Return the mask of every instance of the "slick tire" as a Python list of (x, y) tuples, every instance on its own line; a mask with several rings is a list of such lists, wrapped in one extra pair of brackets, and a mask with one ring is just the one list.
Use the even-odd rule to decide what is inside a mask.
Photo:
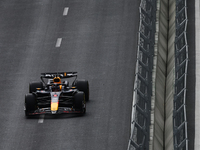
[(85, 100), (88, 101), (89, 101), (89, 84), (87, 80), (77, 80), (75, 83), (76, 88), (80, 91), (83, 91), (85, 94)]
[(33, 82), (29, 83), (29, 93), (36, 92), (37, 88), (43, 89), (43, 83), (41, 82)]
[(28, 116), (29, 116), (28, 113), (33, 112), (36, 108), (36, 99), (35, 95), (31, 94), (26, 94), (25, 97), (25, 115)]
[(86, 108), (83, 108), (83, 107), (85, 103), (85, 96), (84, 92), (81, 91), (77, 92), (74, 96), (74, 108), (79, 110), (83, 111), (84, 114), (86, 110)]

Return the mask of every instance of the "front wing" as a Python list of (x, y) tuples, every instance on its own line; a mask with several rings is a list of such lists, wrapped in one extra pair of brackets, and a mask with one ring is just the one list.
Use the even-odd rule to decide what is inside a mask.
[(50, 107), (48, 108), (41, 108), (36, 110), (32, 112), (28, 112), (27, 115), (32, 115), (47, 114), (84, 114), (85, 112), (85, 108), (81, 109), (83, 110), (78, 110), (73, 108), (65, 107), (59, 107), (57, 111), (53, 112), (52, 112)]

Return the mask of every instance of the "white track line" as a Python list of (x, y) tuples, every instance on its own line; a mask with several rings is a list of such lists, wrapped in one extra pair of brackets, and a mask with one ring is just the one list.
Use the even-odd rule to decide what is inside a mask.
[(56, 44), (55, 48), (56, 47), (60, 47), (61, 46), (62, 38), (58, 38)]
[(199, 93), (200, 85), (200, 41), (199, 43), (200, 39), (200, 4), (199, 0), (195, 0), (195, 34), (196, 32), (195, 41), (196, 59), (196, 75), (195, 92), (195, 150), (199, 150), (200, 148), (200, 91)]
[(63, 12), (63, 16), (67, 16), (69, 9), (69, 7), (65, 7)]
[(40, 119), (39, 117), (38, 123), (43, 123), (44, 121), (44, 116), (46, 115), (40, 115)]

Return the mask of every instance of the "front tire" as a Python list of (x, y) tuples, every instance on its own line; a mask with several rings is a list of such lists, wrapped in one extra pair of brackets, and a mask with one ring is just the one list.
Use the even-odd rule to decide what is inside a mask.
[(75, 84), (76, 87), (79, 91), (83, 91), (85, 94), (85, 100), (88, 101), (89, 101), (89, 84), (87, 80), (77, 80)]
[(85, 95), (84, 92), (80, 91), (78, 91), (74, 96), (74, 108), (78, 110), (81, 110), (84, 114), (86, 111)]
[(36, 99), (35, 95), (31, 94), (26, 94), (25, 97), (25, 115), (28, 116), (29, 116), (29, 113), (34, 111), (36, 108)]

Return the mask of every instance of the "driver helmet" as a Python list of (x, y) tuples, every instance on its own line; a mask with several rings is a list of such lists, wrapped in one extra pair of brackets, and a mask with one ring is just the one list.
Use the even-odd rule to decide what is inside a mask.
[(55, 77), (54, 76), (53, 83), (57, 84), (61, 84), (61, 80), (60, 77)]

